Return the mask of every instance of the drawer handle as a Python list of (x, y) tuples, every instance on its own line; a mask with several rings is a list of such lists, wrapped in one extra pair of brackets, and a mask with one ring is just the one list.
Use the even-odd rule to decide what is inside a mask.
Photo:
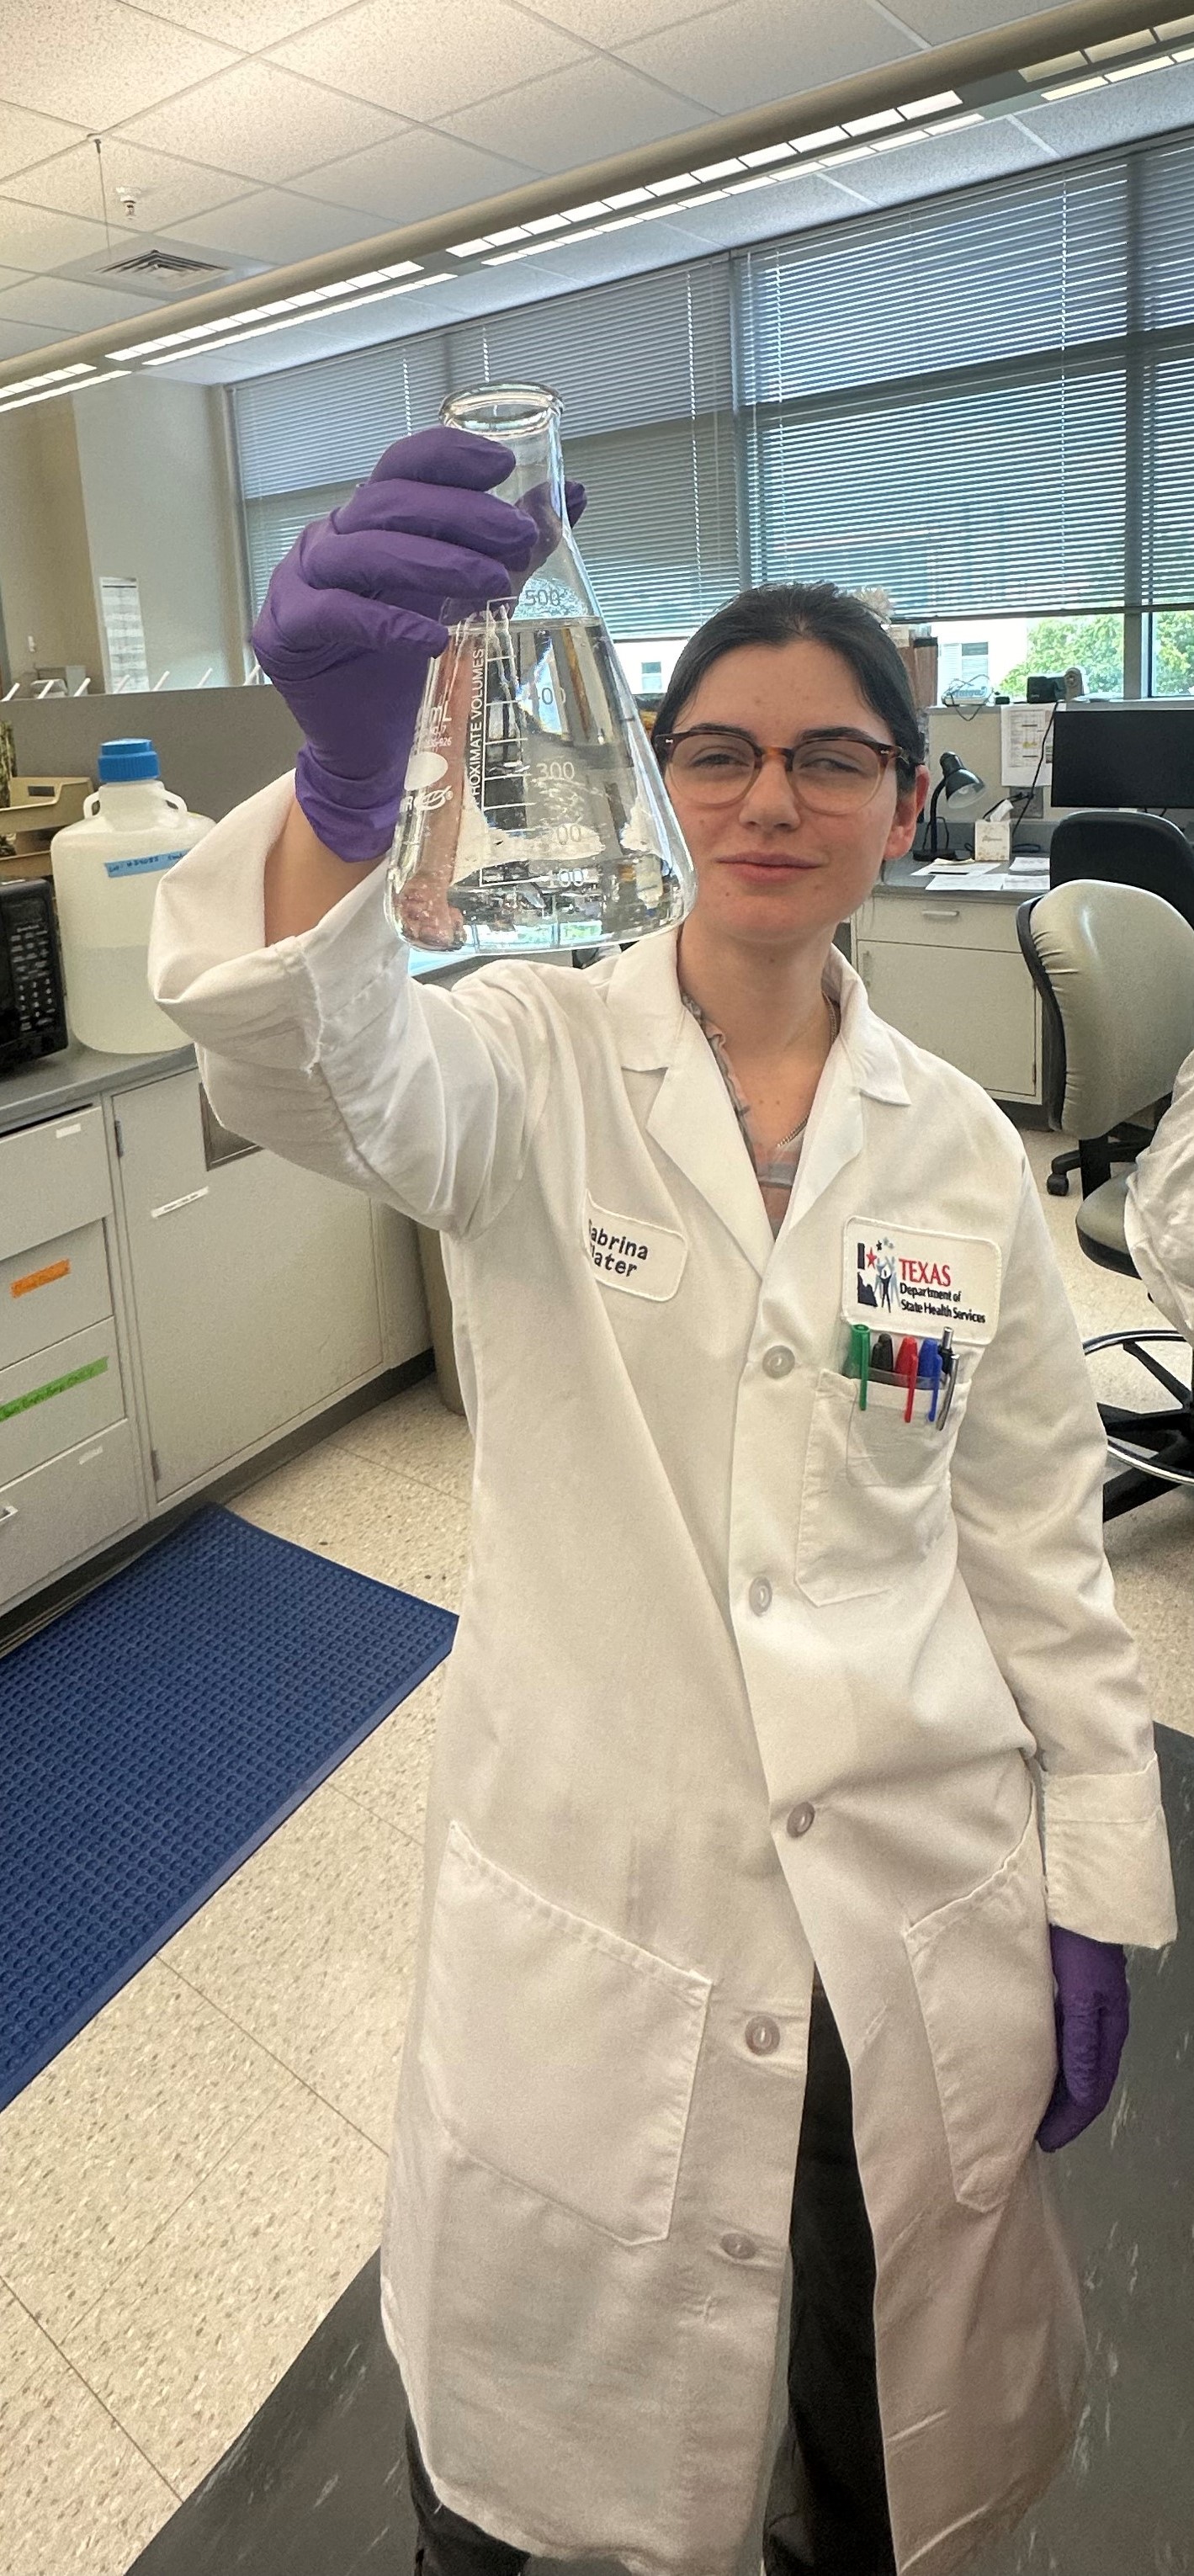
[(18, 1516), (18, 1507), (9, 1504), (0, 1506), (0, 1522), (13, 1519)]
[(961, 917), (961, 911), (960, 907), (945, 908), (936, 906), (930, 909), (926, 908), (922, 913), (922, 919), (931, 920), (957, 919)]
[(80, 1467), (104, 1456), (103, 1445), (100, 1444), (79, 1454), (75, 1463)]
[(55, 1141), (61, 1141), (77, 1135), (81, 1132), (82, 1122), (78, 1121), (71, 1124), (55, 1127)]
[(209, 1188), (205, 1186), (193, 1192), (151, 1209), (150, 1214), (152, 1219), (157, 1219), (191, 1205), (209, 1196)]

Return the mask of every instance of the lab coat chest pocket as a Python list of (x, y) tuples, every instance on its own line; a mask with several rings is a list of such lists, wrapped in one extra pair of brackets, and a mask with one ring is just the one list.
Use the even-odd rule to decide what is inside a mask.
[(931, 2051), (956, 2199), (982, 2211), (996, 2206), (1011, 2187), (1047, 2106), (1056, 2076), (1056, 2035), (1043, 1868), (1034, 1806), (1019, 1845), (987, 1880), (906, 1928), (904, 1939)]
[(421, 2069), (439, 2122), (464, 2153), (627, 2245), (667, 2236), (710, 1988), (704, 1979), (545, 1899), (480, 1853), (457, 1823), (451, 1824), (434, 1902), (419, 2053)]
[(796, 1552), (796, 1582), (814, 1604), (825, 1606), (887, 1591), (918, 1564), (946, 1528), (950, 1510), (949, 1460), (965, 1402), (966, 1382), (962, 1371), (946, 1428), (924, 1420), (925, 1392), (918, 1394), (916, 1420), (904, 1422), (904, 1390), (872, 1386), (865, 1409), (859, 1405), (859, 1382), (822, 1369), (814, 1394), (800, 1499)]

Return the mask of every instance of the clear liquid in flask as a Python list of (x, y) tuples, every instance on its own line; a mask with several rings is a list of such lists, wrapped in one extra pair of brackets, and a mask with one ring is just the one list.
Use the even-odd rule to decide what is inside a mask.
[(387, 901), (396, 927), (420, 950), (504, 954), (626, 942), (681, 921), (695, 894), (691, 862), (563, 510), (557, 399), (542, 388), (482, 388), (445, 406), (445, 417), (503, 440), (515, 448), (516, 468), (498, 493), (531, 509), (544, 529), (543, 555), (518, 597), (451, 625), (449, 645), (429, 673), (390, 865)]

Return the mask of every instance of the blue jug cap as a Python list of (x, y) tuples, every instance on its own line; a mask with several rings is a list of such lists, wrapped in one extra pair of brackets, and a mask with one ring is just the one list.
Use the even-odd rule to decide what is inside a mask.
[(147, 738), (123, 738), (105, 742), (100, 747), (98, 757), (98, 777), (101, 784), (159, 778), (160, 772), (158, 757), (152, 741)]

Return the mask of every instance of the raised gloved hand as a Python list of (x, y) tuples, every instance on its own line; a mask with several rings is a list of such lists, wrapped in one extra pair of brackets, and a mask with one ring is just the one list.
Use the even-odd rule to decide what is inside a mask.
[[(513, 455), (504, 445), (442, 425), (393, 444), (349, 501), (307, 528), (275, 570), (252, 637), (259, 663), (292, 710), (305, 736), (296, 771), (296, 798), (320, 840), (347, 861), (375, 860), (387, 848), (394, 828), (428, 664), (449, 640), (441, 613), (446, 601), (467, 611), (516, 592), (552, 542), (540, 515), (497, 500), (491, 490), (512, 471)], [(570, 520), (584, 507), (583, 486), (568, 484), (565, 493)]]
[(1114, 2087), (1129, 2025), (1129, 1990), (1123, 1949), (1050, 1925), (1059, 2061), (1056, 2086), (1036, 2137), (1043, 2150), (1054, 2151), (1075, 2139), (1105, 2109)]

